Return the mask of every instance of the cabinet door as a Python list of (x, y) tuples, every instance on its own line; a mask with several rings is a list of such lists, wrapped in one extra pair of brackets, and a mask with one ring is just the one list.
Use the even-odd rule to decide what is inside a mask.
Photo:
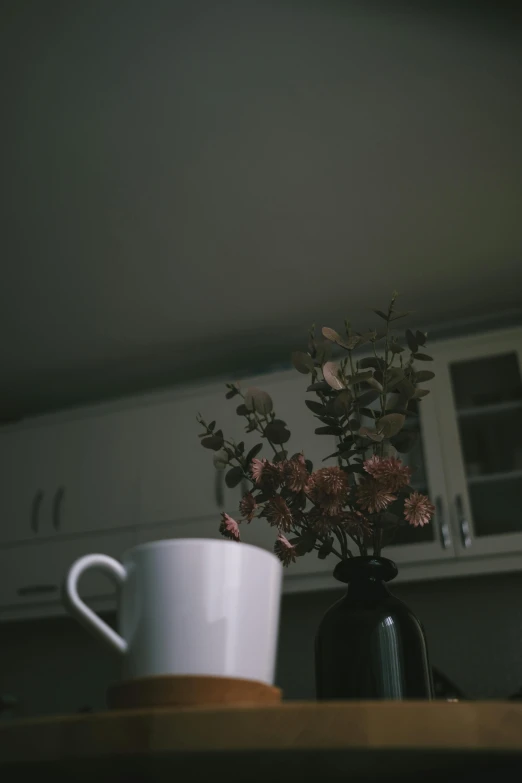
[(405, 430), (411, 429), (417, 432), (417, 439), (411, 451), (396, 455), (412, 469), (411, 486), (417, 491), (428, 496), (435, 506), (435, 513), (429, 524), (423, 527), (400, 526), (393, 541), (384, 551), (384, 555), (403, 565), (429, 561), (441, 561), (455, 556), (455, 545), (448, 504), (442, 452), (436, 408), (438, 364), (435, 360), (433, 369), (437, 377), (429, 383), (430, 393), (418, 403), (412, 402), (409, 406), (410, 410), (417, 415), (406, 419)]
[(142, 408), (75, 419), (52, 425), (53, 445), (49, 457), (53, 465), (54, 482), (49, 513), (51, 526), (60, 534), (65, 534), (130, 527), (137, 523), (139, 516), (139, 467), (141, 456), (143, 430), (142, 425)]
[(147, 525), (164, 522), (208, 518), (214, 520), (217, 529), (219, 525), (220, 512), (225, 508), (236, 514), (240, 490), (225, 488), (223, 472), (216, 471), (213, 461), (213, 452), (202, 447), (198, 436), (202, 430), (196, 419), (199, 412), (207, 422), (217, 421), (216, 430), (222, 429), (225, 436), (230, 432), (236, 405), (235, 400), (227, 401), (224, 397), (226, 389), (224, 385), (182, 392), (171, 400), (154, 404), (144, 409), (144, 441), (141, 459), (141, 484), (140, 523)]
[(452, 343), (445, 348), (445, 362), (439, 377), (440, 394), (438, 400), (447, 476), (459, 554), (466, 556), (522, 552), (522, 375), (521, 370), (522, 330), (512, 330), (506, 333), (492, 333)]
[[(120, 559), (125, 551), (136, 544), (136, 534), (133, 530), (86, 536), (76, 536), (70, 539), (57, 539), (5, 547), (0, 548), (0, 620), (15, 617), (30, 617), (32, 613), (41, 616), (47, 606), (50, 613), (56, 613), (56, 608), (62, 605), (62, 586), (68, 570), (75, 560), (87, 554), (98, 552)], [(82, 576), (80, 584), (80, 594), (85, 600), (114, 595), (116, 605), (114, 585), (108, 577), (98, 571), (92, 570)]]
[(47, 456), (49, 445), (49, 434), (47, 428), (35, 426), (17, 429), (5, 429), (0, 432), (0, 544), (44, 538), (54, 535), (50, 522), (51, 492), (52, 484)]

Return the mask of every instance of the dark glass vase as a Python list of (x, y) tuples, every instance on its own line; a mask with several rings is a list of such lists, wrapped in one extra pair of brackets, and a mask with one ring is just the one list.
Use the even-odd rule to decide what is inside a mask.
[(316, 638), (315, 665), (317, 699), (432, 699), (433, 689), (425, 636), (422, 626), (407, 606), (391, 594), (386, 584), (397, 575), (397, 567), (391, 560), (378, 557), (355, 557), (338, 563), (334, 571), (335, 578), (348, 584), (347, 594), (327, 611), (320, 624)]

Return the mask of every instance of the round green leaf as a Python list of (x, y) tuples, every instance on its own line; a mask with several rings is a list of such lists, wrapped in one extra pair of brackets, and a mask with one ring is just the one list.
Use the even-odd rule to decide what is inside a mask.
[(403, 352), (405, 349), (399, 343), (394, 340), (392, 340), (389, 347), (392, 352), (392, 353), (397, 354)]
[(201, 445), (206, 448), (216, 451), (220, 450), (223, 446), (223, 436), (221, 435), (215, 434), (211, 436), (206, 437), (201, 440)]
[(268, 440), (277, 445), (284, 444), (290, 439), (291, 435), (290, 431), (287, 429), (287, 425), (282, 420), (276, 419), (267, 424), (265, 431), (266, 436)]
[(323, 404), (319, 402), (312, 400), (305, 400), (305, 404), (314, 414), (319, 415), (323, 415), (325, 412), (325, 408)]
[(228, 471), (225, 476), (225, 482), (228, 488), (232, 488), (236, 487), (241, 481), (243, 477), (243, 473), (241, 468), (239, 466), (235, 466)]
[(353, 397), (351, 392), (347, 389), (341, 391), (335, 398), (334, 403), (334, 408), (335, 412), (339, 415), (348, 414), (351, 410), (353, 402)]
[(408, 329), (405, 333), (406, 340), (409, 348), (412, 353), (416, 353), (418, 350), (418, 344), (416, 339), (412, 331)]
[(386, 438), (390, 438), (399, 433), (403, 426), (405, 421), (405, 415), (398, 413), (390, 413), (380, 418), (377, 423), (376, 426), (377, 431), (382, 434)]
[(303, 352), (298, 351), (291, 354), (292, 363), (295, 369), (299, 372), (303, 374), (309, 374), (314, 368), (314, 362), (310, 355)]
[(248, 453), (245, 459), (246, 466), (250, 465), (251, 462), (263, 448), (263, 444), (259, 443), (255, 445), (254, 445), (250, 451)]
[(268, 415), (273, 409), (273, 403), (269, 394), (263, 390), (256, 388), (249, 388), (246, 393), (244, 402), (249, 411), (254, 411), (262, 415)]
[(395, 436), (391, 438), (391, 443), (399, 453), (406, 453), (411, 450), (415, 444), (419, 434), (415, 431), (409, 430), (403, 430)]
[(435, 373), (431, 371), (426, 370), (422, 370), (415, 373), (415, 379), (418, 383), (429, 381), (435, 377)]
[(328, 327), (323, 327), (322, 332), (323, 336), (328, 340), (339, 345), (347, 350), (351, 350), (356, 347), (360, 340), (359, 336), (353, 336), (346, 339), (342, 338), (335, 330)]
[(379, 433), (375, 430), (365, 427), (361, 427), (358, 434), (369, 439), (376, 442), (379, 442), (383, 440), (383, 434)]
[(346, 388), (344, 383), (339, 377), (340, 368), (338, 364), (334, 362), (327, 362), (322, 368), (324, 380), (327, 382), (330, 387), (336, 390), (340, 390)]

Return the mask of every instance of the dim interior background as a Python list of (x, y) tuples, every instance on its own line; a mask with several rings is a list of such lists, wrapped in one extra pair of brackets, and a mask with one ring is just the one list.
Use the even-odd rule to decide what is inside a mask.
[[(453, 335), (489, 323), (521, 323), (522, 257), (522, 102), (519, 28), (508, 3), (206, 2), (13, 2), (2, 3), (2, 81), (7, 121), (2, 124), (3, 279), (0, 296), (3, 330), (0, 416), (7, 419), (210, 376), (232, 377), (286, 363), (289, 349), (301, 346), (309, 320), (364, 316), (361, 301), (377, 307), (395, 286), (440, 334)], [(505, 698), (522, 687), (522, 572), (404, 584), (393, 588), (425, 624), (433, 663), (471, 698)], [(20, 700), (20, 714), (43, 714), (103, 707), (106, 686), (117, 677), (117, 661), (69, 617), (59, 618), (0, 623), (0, 694), (11, 693)], [(324, 591), (283, 596), (277, 680), (288, 698), (313, 698), (313, 639), (320, 617), (340, 592)]]

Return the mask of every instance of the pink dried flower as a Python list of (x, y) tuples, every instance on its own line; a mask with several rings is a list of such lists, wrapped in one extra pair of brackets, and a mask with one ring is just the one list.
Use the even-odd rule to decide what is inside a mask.
[(241, 515), (250, 523), (254, 516), (257, 505), (256, 501), (254, 497), (251, 492), (246, 493), (240, 501), (239, 507)]
[(220, 526), (219, 531), (224, 537), (229, 538), (236, 541), (240, 541), (240, 537), (239, 526), (238, 522), (234, 520), (231, 516), (224, 512), (222, 514), (222, 520)]
[(373, 532), (372, 526), (370, 520), (361, 512), (357, 510), (353, 510), (343, 515), (342, 520), (342, 525), (350, 535), (355, 535), (361, 538), (366, 539), (370, 538)]
[(434, 506), (430, 501), (428, 497), (417, 492), (413, 492), (404, 502), (404, 515), (409, 524), (416, 527), (428, 524), (435, 510)]
[(364, 461), (363, 466), (366, 472), (375, 477), (379, 475), (379, 471), (384, 459), (377, 455), (373, 455), (372, 457)]
[(250, 469), (253, 480), (258, 486), (261, 482), (264, 467), (265, 459), (261, 460), (257, 458), (252, 458)]
[(293, 546), (283, 534), (279, 533), (274, 546), (274, 552), (283, 564), (285, 566), (289, 566), (291, 563), (296, 561), (297, 554), (295, 546)]
[(408, 485), (411, 478), (411, 469), (403, 464), (400, 460), (394, 457), (384, 458), (375, 455), (363, 463), (364, 468), (373, 478), (381, 483), (384, 488), (393, 493)]
[(270, 462), (265, 459), (260, 460), (256, 458), (253, 458), (251, 464), (251, 474), (253, 479), (257, 485), (265, 489), (276, 490), (281, 481), (281, 470), (280, 466)]
[(349, 492), (349, 480), (347, 474), (340, 468), (336, 466), (332, 466), (315, 471), (310, 477), (306, 490), (307, 494), (314, 504), (318, 506), (328, 514), (334, 516), (338, 514), (346, 502)]
[(297, 493), (302, 492), (305, 488), (307, 484), (309, 476), (303, 455), (299, 455), (298, 457), (282, 463), (282, 472), (285, 485), (290, 491)]
[(284, 531), (289, 531), (293, 524), (293, 519), (291, 511), (283, 497), (276, 495), (267, 502), (265, 508), (265, 515), (270, 524), (278, 527)]
[(382, 511), (391, 503), (397, 499), (386, 487), (382, 486), (380, 482), (371, 478), (361, 481), (357, 488), (357, 503), (364, 510), (370, 513), (376, 513)]
[(319, 508), (313, 508), (308, 515), (309, 522), (315, 532), (325, 534), (330, 533), (337, 522), (337, 519)]

